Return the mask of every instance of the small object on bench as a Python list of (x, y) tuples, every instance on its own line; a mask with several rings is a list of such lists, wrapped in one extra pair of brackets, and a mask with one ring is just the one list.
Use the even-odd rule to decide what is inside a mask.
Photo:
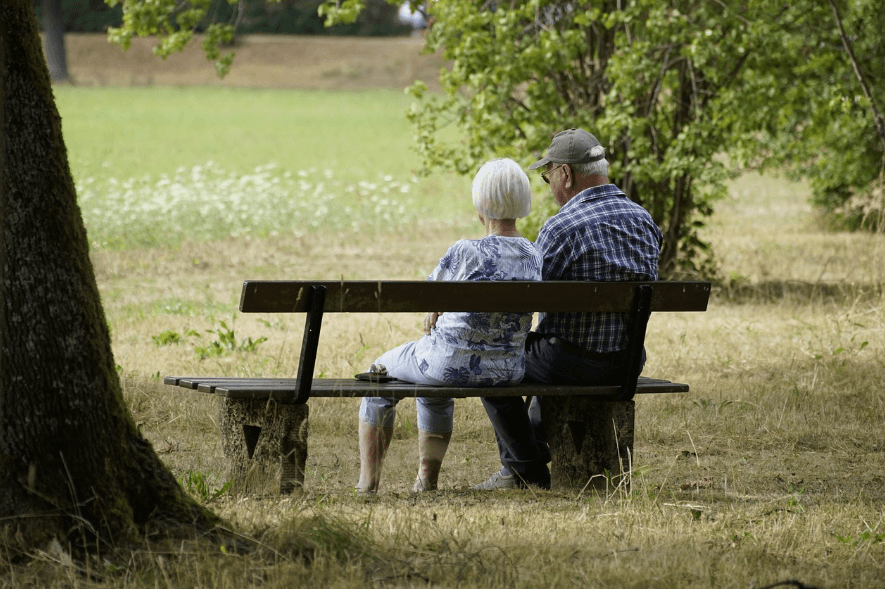
[[(433, 397), (544, 396), (550, 398), (542, 404), (542, 419), (552, 456), (551, 467), (552, 488), (568, 489), (604, 488), (633, 465), (634, 394), (688, 392), (689, 385), (639, 376), (647, 323), (651, 312), (705, 311), (711, 288), (707, 282), (578, 282), (286, 281), (245, 281), (242, 290), (240, 312), (305, 312), (307, 316), (297, 378), (166, 377), (165, 384), (217, 395), (223, 399), (219, 424), (234, 494), (276, 491), (286, 494), (303, 487), (306, 461), (309, 411), (306, 403), (310, 397)], [(560, 385), (528, 382), (509, 387), (470, 388), (453, 386), (423, 386), (378, 376), (381, 371), (362, 373), (354, 379), (313, 379), (313, 374), (323, 312), (424, 312), (435, 310), (484, 312), (533, 310), (551, 312), (621, 312), (627, 317), (629, 367), (622, 382), (616, 385)]]
[(370, 368), (367, 372), (360, 373), (355, 375), (356, 379), (365, 381), (381, 383), (397, 380), (396, 378), (389, 375), (385, 366), (380, 364), (372, 364)]

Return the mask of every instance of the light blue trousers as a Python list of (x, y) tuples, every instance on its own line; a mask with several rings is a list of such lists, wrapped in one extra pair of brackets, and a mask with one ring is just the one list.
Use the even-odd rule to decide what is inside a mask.
[[(413, 341), (402, 345), (385, 353), (373, 362), (377, 364), (383, 364), (387, 369), (389, 375), (403, 381), (419, 384), (440, 386), (448, 383), (425, 376), (419, 369), (414, 354), (414, 349), (417, 343)], [(416, 401), (418, 429), (435, 433), (447, 433), (453, 430), (454, 398), (437, 398), (417, 397)], [(374, 426), (388, 428), (393, 427), (398, 399), (386, 397), (364, 397), (362, 401), (359, 414), (360, 419)]]

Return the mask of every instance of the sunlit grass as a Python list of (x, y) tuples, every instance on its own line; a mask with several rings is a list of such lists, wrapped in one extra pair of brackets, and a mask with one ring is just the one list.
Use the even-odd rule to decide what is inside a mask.
[(412, 99), (396, 89), (358, 92), (339, 92), (201, 87), (82, 88), (61, 86), (54, 88), (74, 178), (113, 176), (117, 178), (170, 175), (179, 167), (190, 168), (211, 161), (234, 173), (245, 173), (275, 161), (283, 168), (293, 171), (312, 168), (335, 170), (336, 175), (352, 180), (376, 177), (379, 172), (408, 178), (418, 164), (411, 145), (411, 130), (404, 114)]

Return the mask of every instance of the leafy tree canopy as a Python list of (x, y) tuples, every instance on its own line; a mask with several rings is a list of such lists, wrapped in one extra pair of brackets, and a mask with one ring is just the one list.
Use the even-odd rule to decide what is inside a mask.
[(885, 98), (885, 13), (880, 2), (872, 0), (818, 0), (780, 8), (778, 16), (781, 27), (771, 32), (782, 39), (782, 51), (769, 55), (767, 67), (753, 74), (768, 87), (768, 100), (753, 100), (749, 131), (761, 130), (762, 147), (755, 154), (747, 153), (747, 160), (785, 169), (794, 177), (809, 180), (813, 193), (812, 202), (829, 214), (839, 227), (884, 228), (885, 202), (883, 188), (885, 165), (885, 119), (881, 116)]
[[(551, 135), (562, 128), (584, 125), (606, 141), (613, 165), (612, 176), (631, 198), (647, 207), (664, 230), (669, 250), (664, 253), (663, 270), (711, 271), (704, 266), (706, 247), (696, 235), (716, 199), (724, 194), (724, 181), (733, 170), (747, 165), (774, 166), (810, 180), (816, 204), (858, 222), (849, 200), (881, 189), (885, 136), (875, 97), (885, 99), (885, 13), (875, 0), (806, 0), (779, 4), (763, 0), (646, 0), (595, 2), (552, 0), (509, 1), (438, 0), (428, 5), (432, 26), (426, 42), (429, 50), (443, 50), (454, 66), (440, 76), (447, 95), (443, 98), (429, 97), (419, 84), (412, 91), (424, 101), (410, 113), (425, 160), (430, 166), (452, 166), (465, 173), (490, 155), (521, 156), (526, 162), (545, 148)], [(465, 133), (466, 143), (441, 145), (439, 130), (453, 122)], [(326, 4), (330, 20), (352, 18), (359, 0), (345, 0), (339, 8)]]

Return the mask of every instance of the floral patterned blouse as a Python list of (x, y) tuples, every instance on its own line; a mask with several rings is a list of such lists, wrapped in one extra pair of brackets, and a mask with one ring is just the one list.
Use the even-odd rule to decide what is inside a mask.
[[(524, 375), (525, 362), (524, 343), (532, 322), (532, 313), (499, 312), (489, 313), (443, 312), (429, 335), (421, 338), (417, 343), (414, 353), (420, 370), (429, 377), (459, 386), (503, 386), (519, 383)], [(439, 281), (512, 280), (541, 280), (542, 256), (533, 243), (523, 237), (502, 237), (493, 235), (477, 240), (460, 240), (450, 247), (428, 279)]]

